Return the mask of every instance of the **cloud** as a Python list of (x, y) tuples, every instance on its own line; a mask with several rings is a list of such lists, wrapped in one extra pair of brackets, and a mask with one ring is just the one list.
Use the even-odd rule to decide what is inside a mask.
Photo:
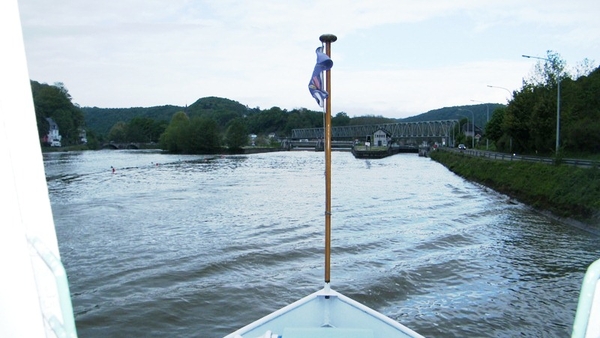
[[(365, 114), (370, 114), (394, 117), (404, 117), (418, 114), (430, 110), (440, 108), (439, 102), (445, 102), (445, 106), (454, 106), (472, 104), (471, 100), (489, 102), (506, 103), (507, 91), (490, 89), (487, 85), (515, 88), (521, 84), (521, 78), (507, 80), (504, 74), (517, 68), (525, 71), (528, 67), (517, 61), (508, 62), (496, 61), (467, 63), (446, 67), (426, 69), (403, 69), (360, 72), (345, 72), (336, 76), (336, 83), (339, 103), (350, 116), (357, 116)], [(372, 105), (364, 105), (365, 101)], [(354, 83), (361, 83), (355, 87)], [(483, 78), (480, 74), (486, 74)]]
[(456, 104), (468, 104), (470, 99), (506, 102), (502, 93), (491, 94), (487, 82), (512, 89), (517, 89), (533, 63), (519, 59), (521, 54), (543, 54), (548, 50), (555, 50), (572, 63), (599, 54), (600, 27), (597, 19), (600, 6), (594, 1), (581, 0), (574, 4), (551, 0), (516, 1), (434, 0), (424, 2), (382, 0), (368, 1), (232, 1), (199, 1), (177, 0), (171, 2), (132, 0), (102, 2), (86, 0), (67, 0), (60, 3), (37, 0), (19, 0), (29, 69), (32, 79), (46, 83), (64, 82), (75, 102), (85, 106), (114, 107), (149, 106), (167, 104), (185, 105), (205, 96), (226, 97), (250, 106), (316, 109), (306, 87), (315, 61), (314, 49), (319, 45), (318, 37), (324, 33), (335, 33), (339, 39), (333, 46), (336, 104), (351, 115), (367, 112), (398, 117)]

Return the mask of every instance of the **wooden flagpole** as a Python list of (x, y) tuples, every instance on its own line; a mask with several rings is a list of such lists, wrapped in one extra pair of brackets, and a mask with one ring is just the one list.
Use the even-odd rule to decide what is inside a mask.
[[(324, 127), (325, 132), (324, 139), (325, 165), (326, 197), (325, 224), (325, 283), (330, 284), (330, 267), (331, 245), (331, 141), (332, 137), (331, 128), (331, 99), (332, 95), (331, 90), (331, 70), (327, 70), (325, 82), (328, 95), (326, 102), (325, 124)], [(330, 34), (322, 34), (319, 39), (323, 43), (325, 43), (326, 49), (326, 55), (331, 58), (331, 43), (337, 41), (337, 36)]]

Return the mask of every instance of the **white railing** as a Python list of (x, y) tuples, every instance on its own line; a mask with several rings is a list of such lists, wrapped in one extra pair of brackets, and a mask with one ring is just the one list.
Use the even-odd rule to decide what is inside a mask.
[[(61, 262), (43, 242), (38, 237), (28, 237), (29, 244), (35, 254), (45, 263), (54, 278), (61, 313), (62, 321), (52, 311), (42, 308), (43, 317), (56, 336), (62, 338), (76, 338), (77, 336), (75, 323), (73, 315), (73, 311), (66, 272)], [(42, 283), (38, 276), (36, 272), (36, 283)], [(38, 285), (38, 291), (43, 286)]]

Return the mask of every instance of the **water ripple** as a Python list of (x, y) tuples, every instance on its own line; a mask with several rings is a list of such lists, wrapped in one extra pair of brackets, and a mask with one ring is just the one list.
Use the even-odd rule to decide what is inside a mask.
[[(294, 152), (232, 156), (193, 156), (165, 155), (150, 151), (101, 151), (44, 155), (48, 185), (62, 258), (69, 277), (78, 333), (83, 337), (130, 336), (159, 337), (219, 337), (320, 288), (323, 280), (324, 193), (322, 153)], [(583, 272), (600, 254), (597, 238), (552, 220), (520, 204), (511, 203), (507, 197), (453, 175), (439, 164), (412, 154), (398, 155), (380, 160), (355, 160), (350, 153), (333, 153), (332, 230), (332, 287), (430, 337), (472, 336), (481, 337), (556, 337), (569, 336)]]

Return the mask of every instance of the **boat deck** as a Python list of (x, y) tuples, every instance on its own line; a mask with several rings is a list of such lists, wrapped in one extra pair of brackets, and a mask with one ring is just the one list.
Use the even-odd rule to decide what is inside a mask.
[(401, 337), (423, 337), (417, 333), (382, 314), (327, 287), (326, 287), (256, 321), (225, 337), (228, 338), (245, 338), (268, 337), (295, 338), (316, 337), (373, 338), (384, 337), (388, 338)]

